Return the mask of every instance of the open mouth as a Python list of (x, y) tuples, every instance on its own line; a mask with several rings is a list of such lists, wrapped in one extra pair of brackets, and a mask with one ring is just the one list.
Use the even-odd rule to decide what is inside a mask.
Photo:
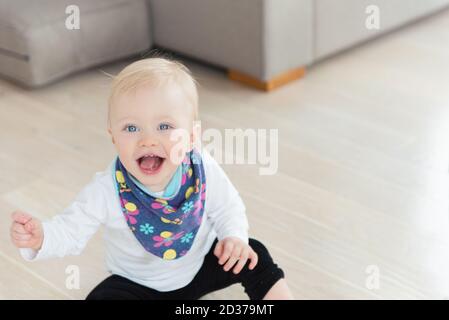
[(165, 158), (153, 154), (149, 154), (139, 158), (137, 161), (140, 169), (144, 173), (148, 175), (153, 175), (159, 172), (165, 160)]

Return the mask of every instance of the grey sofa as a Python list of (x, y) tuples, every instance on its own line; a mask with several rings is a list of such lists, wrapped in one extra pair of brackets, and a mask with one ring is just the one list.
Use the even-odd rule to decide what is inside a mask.
[[(51, 82), (73, 72), (120, 58), (144, 52), (154, 45), (187, 55), (224, 68), (229, 71), (230, 78), (267, 90), (302, 76), (306, 66), (337, 52), (443, 8), (449, 4), (449, 0), (39, 0), (0, 0), (0, 74), (28, 86), (37, 86)], [(79, 5), (81, 13), (81, 29), (74, 31), (65, 29), (65, 7), (71, 4)], [(380, 10), (380, 30), (370, 30), (365, 27), (366, 14), (365, 10), (368, 5), (377, 5)]]
[[(86, 68), (132, 55), (147, 50), (152, 45), (147, 6), (146, 0), (0, 0), (0, 75), (25, 86), (32, 87), (44, 85), (69, 74)], [(72, 30), (66, 27), (66, 21), (71, 12), (65, 13), (68, 5), (78, 5), (80, 13), (80, 28)]]
[[(155, 44), (180, 52), (241, 73), (244, 82), (266, 89), (273, 88), (269, 84), (274, 79), (278, 79), (292, 70), (306, 66), (337, 52), (368, 39), (379, 35), (419, 18), (444, 8), (449, 4), (449, 0), (188, 0), (188, 6), (185, 0), (149, 0), (153, 26), (153, 35)], [(364, 26), (367, 15), (365, 8), (370, 5), (378, 5), (380, 12), (380, 30), (369, 30)], [(287, 76), (284, 81), (280, 78), (279, 85), (292, 79)]]

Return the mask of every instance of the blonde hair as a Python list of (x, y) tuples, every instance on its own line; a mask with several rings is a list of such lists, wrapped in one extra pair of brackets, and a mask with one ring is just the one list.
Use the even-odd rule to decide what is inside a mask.
[(193, 116), (194, 120), (199, 120), (198, 109), (198, 95), (197, 84), (190, 71), (186, 66), (179, 62), (174, 60), (170, 60), (166, 58), (158, 57), (154, 58), (148, 58), (136, 61), (126, 67), (116, 76), (113, 79), (111, 91), (108, 102), (108, 123), (110, 123), (110, 113), (111, 107), (116, 99), (120, 95), (134, 91), (140, 86), (148, 84), (157, 86), (164, 85), (168, 83), (178, 85), (184, 91), (187, 98), (193, 108)]

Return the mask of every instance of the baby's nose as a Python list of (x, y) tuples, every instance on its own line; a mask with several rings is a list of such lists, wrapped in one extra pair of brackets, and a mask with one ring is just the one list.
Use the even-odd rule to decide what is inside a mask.
[(147, 134), (143, 136), (139, 142), (139, 145), (142, 146), (154, 146), (158, 144), (158, 141), (154, 135), (150, 134)]

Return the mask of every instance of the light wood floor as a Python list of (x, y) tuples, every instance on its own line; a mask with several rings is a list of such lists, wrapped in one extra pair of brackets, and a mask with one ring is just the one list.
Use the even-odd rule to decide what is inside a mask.
[[(272, 176), (259, 176), (257, 166), (223, 166), (245, 200), (251, 227), (250, 235), (265, 243), (275, 260), (285, 271), (287, 281), (297, 299), (327, 299), (428, 298), (449, 299), (449, 223), (449, 10), (321, 62), (310, 68), (305, 78), (268, 94), (253, 90), (227, 80), (224, 72), (190, 61), (186, 61), (200, 82), (202, 128), (279, 128), (279, 172)], [(26, 210), (43, 219), (51, 217), (62, 210), (96, 171), (103, 170), (115, 153), (106, 131), (104, 110), (110, 82), (98, 69), (75, 75), (46, 88), (29, 92), (0, 79), (0, 120), (0, 299), (83, 299), (92, 288), (107, 275), (103, 263), (101, 232), (93, 238), (81, 256), (34, 263), (24, 262), (8, 240), (9, 216), (16, 207)], [(81, 275), (81, 290), (66, 290), (66, 267), (70, 265), (79, 265)], [(235, 285), (209, 295), (204, 299), (246, 298), (241, 286)], [(379, 289), (366, 287), (368, 266), (375, 266), (380, 272)], [(117, 73), (128, 61), (102, 67), (105, 72)]]

